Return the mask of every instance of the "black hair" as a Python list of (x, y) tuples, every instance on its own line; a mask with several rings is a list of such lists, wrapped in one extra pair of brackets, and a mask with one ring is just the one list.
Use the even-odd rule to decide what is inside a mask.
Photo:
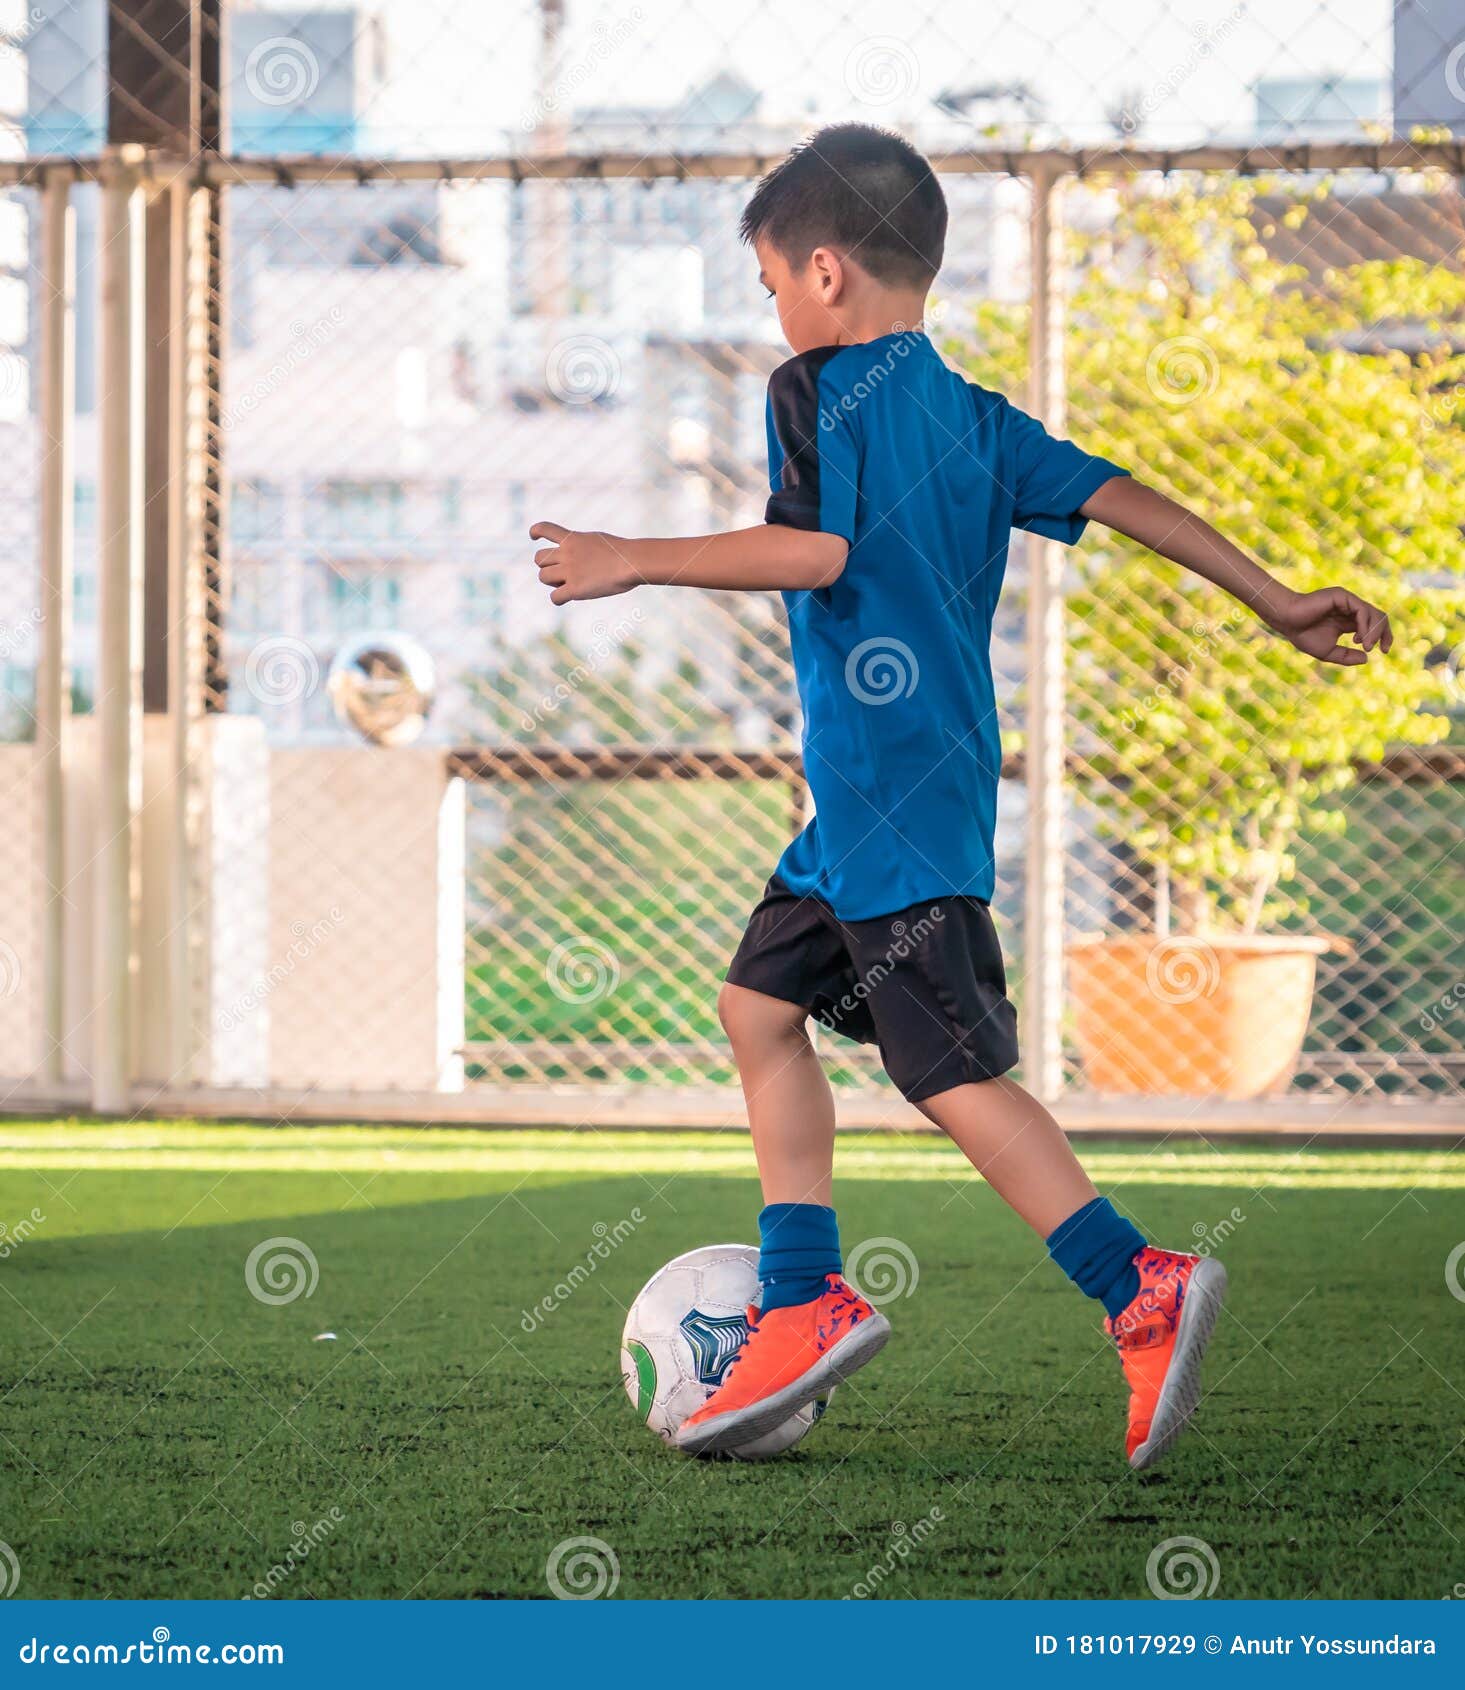
[(892, 285), (929, 285), (941, 265), (947, 226), (947, 207), (943, 191), (927, 159), (899, 134), (869, 125), (848, 123), (828, 126), (793, 148), (785, 159), (761, 179), (743, 214), (739, 233), (749, 245), (765, 237), (793, 266), (801, 266), (821, 244), (839, 248), (879, 281)]

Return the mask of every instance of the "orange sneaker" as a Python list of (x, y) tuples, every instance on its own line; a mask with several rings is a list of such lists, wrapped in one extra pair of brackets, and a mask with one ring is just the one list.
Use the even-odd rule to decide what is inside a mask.
[(1105, 1320), (1105, 1331), (1114, 1338), (1131, 1392), (1126, 1450), (1130, 1467), (1138, 1471), (1152, 1465), (1179, 1437), (1200, 1400), (1200, 1365), (1228, 1286), (1225, 1268), (1213, 1259), (1146, 1248), (1134, 1258), (1140, 1274), (1140, 1290), (1119, 1317)]
[(721, 1452), (740, 1447), (773, 1430), (799, 1409), (866, 1365), (884, 1345), (890, 1333), (889, 1322), (839, 1275), (830, 1274), (825, 1292), (809, 1303), (767, 1311), (749, 1310), (750, 1334), (734, 1357), (722, 1384), (700, 1409), (683, 1421), (675, 1440), (678, 1448), (690, 1454)]

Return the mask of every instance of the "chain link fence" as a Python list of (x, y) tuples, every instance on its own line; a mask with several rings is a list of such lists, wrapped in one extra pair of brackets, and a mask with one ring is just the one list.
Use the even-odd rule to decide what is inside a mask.
[[(1465, 133), (1465, 8), (1341, 4), (957, 7), (545, 4), (493, 8), (224, 8), (225, 139), (204, 281), (218, 318), (198, 352), (205, 440), (193, 585), (201, 646), (188, 712), (186, 864), (169, 906), (197, 942), (167, 978), (192, 971), (191, 1055), (138, 1059), (156, 1085), (402, 1091), (613, 1086), (646, 1095), (733, 1083), (713, 999), (748, 910), (806, 808), (786, 626), (775, 595), (638, 594), (555, 612), (536, 583), (526, 529), (537, 518), (625, 533), (680, 534), (757, 521), (767, 492), (762, 395), (784, 353), (735, 226), (756, 171), (817, 121), (849, 116), (896, 125), (942, 158), (953, 229), (928, 329), (954, 365), (1024, 404), (1038, 290), (1062, 302), (1066, 430), (1201, 512), (1296, 586), (1346, 580), (1386, 606), (1400, 637), (1388, 665), (1319, 674), (1209, 590), (1096, 530), (1063, 563), (1062, 853), (1040, 857), (1029, 819), (1035, 545), (1015, 545), (993, 653), (1004, 748), (995, 908), (1020, 1006), (1055, 935), (1028, 932), (1034, 876), (1061, 877), (1066, 973), (1050, 1014), (1062, 1091), (1207, 1099), (1263, 1089), (1306, 1100), (1458, 1099), (1462, 805), (1465, 225), (1449, 136)], [(36, 191), (18, 186), (4, 282), (21, 303), (0, 362), (9, 463), (0, 569), (7, 740), (32, 744), (39, 615)], [(107, 6), (43, 6), (14, 33), (26, 87), (13, 116), (25, 152), (91, 158), (105, 142)], [(73, 186), (77, 265), (73, 713), (89, 710), (96, 573), (96, 187)], [(424, 647), (437, 680), (424, 736), (407, 750), (366, 749), (335, 715), (328, 674), (350, 640), (395, 633)], [(42, 823), (0, 846), (21, 972), (36, 952)], [(15, 1018), (0, 1070), (19, 1077), (42, 1035), (39, 997), (0, 998)], [(1063, 246), (1050, 274), (1031, 255), (1035, 182), (1062, 207)], [(871, 1052), (827, 1038), (830, 1074), (850, 1094), (884, 1086)], [(1264, 1074), (1250, 1058), (1268, 1026), (1292, 1024), (1296, 1047)], [(88, 1069), (83, 1038), (67, 1041), (73, 1081)]]

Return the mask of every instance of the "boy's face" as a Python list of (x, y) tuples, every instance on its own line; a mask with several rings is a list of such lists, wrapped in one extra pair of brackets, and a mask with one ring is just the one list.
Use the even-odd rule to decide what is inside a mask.
[(774, 298), (783, 334), (792, 352), (797, 355), (817, 347), (838, 343), (840, 325), (832, 309), (841, 294), (844, 268), (838, 256), (827, 248), (817, 248), (797, 270), (767, 239), (759, 239), (754, 248), (760, 266), (759, 281)]

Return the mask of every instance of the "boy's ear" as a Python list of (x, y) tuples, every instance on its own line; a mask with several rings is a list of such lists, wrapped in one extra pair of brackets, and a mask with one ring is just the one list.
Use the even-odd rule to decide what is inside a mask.
[(846, 281), (844, 260), (832, 248), (820, 246), (810, 254), (809, 269), (820, 304), (831, 306), (837, 303), (841, 295)]

